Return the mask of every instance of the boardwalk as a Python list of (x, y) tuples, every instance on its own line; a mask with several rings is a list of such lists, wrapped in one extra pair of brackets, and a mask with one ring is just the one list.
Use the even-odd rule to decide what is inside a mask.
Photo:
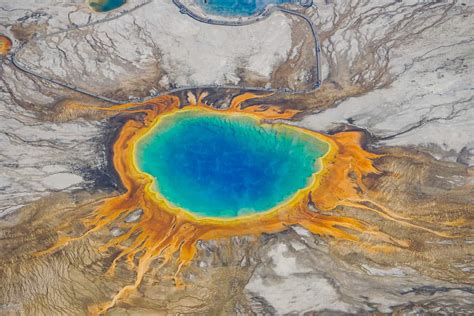
[[(311, 30), (315, 45), (314, 49), (317, 66), (314, 74), (316, 79), (311, 88), (304, 90), (292, 90), (288, 88), (279, 89), (233, 85), (213, 85), (183, 86), (158, 94), (142, 98), (136, 98), (132, 101), (142, 102), (159, 95), (171, 94), (186, 90), (197, 89), (234, 89), (258, 92), (268, 92), (286, 94), (303, 94), (312, 92), (320, 87), (322, 82), (320, 54), (321, 50), (316, 27), (312, 21), (304, 14), (278, 6), (269, 6), (252, 18), (240, 21), (233, 21), (217, 20), (203, 17), (195, 13), (190, 10), (178, 0), (172, 0), (174, 4), (178, 7), (181, 13), (187, 15), (198, 22), (221, 26), (238, 26), (249, 25), (267, 19), (273, 12), (281, 12), (285, 14), (292, 15), (302, 19), (308, 24)], [(24, 41), (15, 46), (9, 55), (8, 58), (17, 69), (23, 72), (38, 78), (82, 94), (86, 95), (108, 102), (116, 104), (127, 103), (131, 100), (115, 100), (105, 96), (102, 96), (65, 82), (50, 78), (30, 69), (17, 60), (16, 56), (25, 46), (28, 42)], [(33, 37), (29, 42), (39, 41), (43, 40), (49, 37), (118, 19), (151, 3), (154, 0), (147, 0), (131, 9), (122, 11), (120, 14), (97, 21), (80, 25), (74, 25), (63, 30), (39, 36)]]

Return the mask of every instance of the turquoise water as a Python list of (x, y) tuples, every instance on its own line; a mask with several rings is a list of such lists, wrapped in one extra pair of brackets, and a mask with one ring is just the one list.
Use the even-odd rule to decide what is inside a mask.
[(313, 173), (319, 169), (318, 159), (328, 150), (328, 145), (312, 137), (284, 126), (259, 125), (257, 121), (245, 116), (233, 116), (197, 111), (183, 111), (170, 116), (166, 116), (146, 135), (137, 143), (135, 157), (139, 168), (155, 178), (156, 191), (160, 192), (171, 204), (185, 209), (199, 216), (229, 218), (268, 210), (293, 196), (297, 191), (309, 185)]
[(278, 4), (295, 2), (292, 0), (197, 0), (199, 5), (207, 12), (213, 14), (225, 16), (249, 16), (257, 13), (263, 10), (267, 5), (272, 4)]
[(95, 11), (100, 12), (104, 12), (112, 10), (117, 8), (123, 5), (126, 1), (127, 0), (90, 0), (89, 2), (89, 6)]

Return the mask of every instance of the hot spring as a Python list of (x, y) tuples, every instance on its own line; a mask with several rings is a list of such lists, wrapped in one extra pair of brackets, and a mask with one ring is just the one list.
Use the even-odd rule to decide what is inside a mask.
[(305, 188), (313, 182), (314, 176), (321, 168), (320, 159), (330, 149), (328, 144), (285, 124), (266, 124), (251, 116), (246, 115), (209, 112), (198, 109), (189, 109), (163, 116), (155, 124), (135, 145), (135, 162), (138, 168), (153, 179), (153, 190), (171, 205), (185, 210), (198, 217), (230, 218), (268, 211), (282, 203), (286, 202), (300, 190)]

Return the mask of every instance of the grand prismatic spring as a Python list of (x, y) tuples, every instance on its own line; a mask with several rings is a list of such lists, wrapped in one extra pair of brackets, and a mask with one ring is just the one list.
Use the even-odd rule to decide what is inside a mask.
[[(379, 171), (373, 166), (373, 160), (381, 156), (365, 151), (361, 146), (362, 134), (358, 132), (342, 132), (332, 136), (271, 121), (292, 118), (298, 111), (258, 105), (241, 108), (242, 102), (260, 97), (251, 93), (245, 93), (234, 98), (229, 108), (220, 110), (208, 106), (200, 101), (205, 94), (195, 98), (191, 93), (188, 104), (183, 107), (177, 97), (163, 96), (145, 102), (90, 109), (86, 106), (73, 103), (67, 105), (70, 111), (100, 111), (116, 113), (145, 113), (143, 120), (129, 120), (123, 127), (114, 145), (114, 164), (126, 189), (126, 193), (108, 200), (96, 211), (95, 215), (83, 221), (88, 231), (80, 237), (61, 236), (54, 246), (36, 255), (41, 256), (55, 251), (71, 241), (78, 240), (113, 223), (126, 232), (106, 243), (102, 248), (119, 247), (122, 251), (111, 263), (108, 273), (113, 273), (117, 264), (123, 259), (133, 266), (136, 258), (136, 282), (121, 289), (111, 301), (95, 307), (97, 311), (105, 311), (124, 299), (140, 285), (151, 263), (160, 257), (163, 265), (175, 259), (179, 265), (174, 278), (177, 285), (181, 284), (179, 276), (180, 270), (189, 264), (195, 255), (197, 241), (244, 235), (257, 235), (285, 230), (290, 225), (300, 225), (314, 233), (355, 242), (368, 251), (393, 251), (390, 249), (408, 247), (409, 243), (384, 234), (376, 228), (353, 218), (320, 214), (312, 208), (329, 211), (338, 206), (349, 206), (376, 213), (390, 221), (445, 237), (450, 236), (412, 223), (366, 197), (362, 177)], [(140, 208), (145, 214), (137, 223), (115, 221)], [(294, 182), (286, 183), (280, 179), (280, 173), (284, 175), (290, 172), (294, 174)], [(258, 177), (261, 172), (267, 173), (277, 186)], [(213, 146), (219, 146), (224, 157), (217, 157)], [(282, 138), (281, 145), (276, 146), (271, 138)], [(219, 179), (232, 172), (225, 185)], [(238, 195), (252, 196), (252, 200), (244, 198), (236, 201)], [(266, 165), (257, 155), (263, 155), (271, 166)], [(176, 134), (182, 137), (179, 141), (171, 136)], [(203, 132), (196, 136), (196, 129)]]
[(11, 48), (12, 44), (11, 40), (7, 37), (3, 35), (0, 35), (0, 56), (4, 56), (7, 55)]
[(261, 125), (255, 118), (236, 114), (228, 115), (200, 109), (194, 109), (175, 113), (159, 119), (154, 127), (136, 146), (136, 163), (140, 169), (149, 174), (154, 180), (156, 189), (166, 199), (176, 206), (186, 209), (199, 216), (207, 217), (231, 218), (258, 212), (264, 212), (289, 199), (299, 190), (303, 189), (311, 183), (313, 175), (320, 170), (319, 159), (330, 149), (328, 144), (304, 133), (299, 133), (285, 125), (273, 126), (269, 124)]

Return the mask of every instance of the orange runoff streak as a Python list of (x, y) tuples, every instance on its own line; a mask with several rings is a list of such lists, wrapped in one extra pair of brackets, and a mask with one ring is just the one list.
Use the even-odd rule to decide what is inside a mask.
[(10, 50), (12, 45), (12, 41), (7, 37), (3, 35), (0, 35), (0, 56), (4, 56), (8, 54)]

